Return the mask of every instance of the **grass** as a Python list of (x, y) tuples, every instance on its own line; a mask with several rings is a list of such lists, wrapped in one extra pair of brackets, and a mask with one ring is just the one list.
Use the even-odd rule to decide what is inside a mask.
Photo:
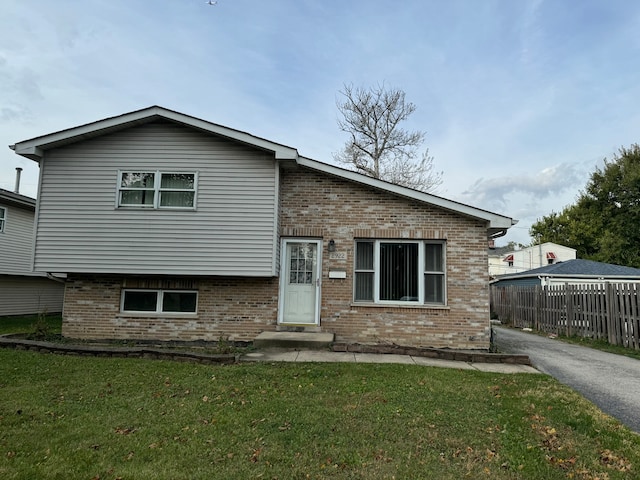
[(543, 375), (501, 375), (400, 365), (328, 364), (258, 364), (215, 367), (158, 361), (58, 356), (0, 349), (0, 478), (6, 478), (173, 479), (224, 478), (496, 478), (500, 479), (627, 478), (640, 466), (640, 439), (573, 392)]
[(640, 360), (640, 350), (636, 350), (632, 348), (628, 348), (609, 344), (606, 340), (601, 340), (576, 336), (558, 336), (557, 338), (566, 342), (592, 348), (607, 352), (626, 356)]
[(57, 335), (61, 334), (62, 317), (59, 315), (46, 315), (20, 316), (0, 317), (0, 335), (5, 334), (15, 334), (19, 333), (34, 334), (39, 331), (47, 335)]
[(640, 438), (572, 391), (544, 375), (506, 375), (392, 364), (246, 364), (214, 367), (195, 364), (145, 360), (62, 356), (0, 349), (0, 478), (159, 479), (236, 479), (257, 478), (280, 479), (430, 479), (618, 479), (637, 478), (640, 467)]

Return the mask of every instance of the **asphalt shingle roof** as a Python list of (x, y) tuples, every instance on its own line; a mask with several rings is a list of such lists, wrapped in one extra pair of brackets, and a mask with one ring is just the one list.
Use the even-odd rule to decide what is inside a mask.
[(530, 276), (571, 276), (573, 275), (601, 277), (640, 277), (640, 269), (636, 268), (623, 266), (580, 259), (574, 259), (517, 273), (502, 275), (496, 278), (499, 279)]

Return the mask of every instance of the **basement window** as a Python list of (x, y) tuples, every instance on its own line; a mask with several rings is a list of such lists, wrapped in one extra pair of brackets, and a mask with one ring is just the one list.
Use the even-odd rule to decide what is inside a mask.
[(133, 313), (196, 313), (197, 309), (197, 291), (156, 290), (123, 290), (121, 301), (121, 311)]

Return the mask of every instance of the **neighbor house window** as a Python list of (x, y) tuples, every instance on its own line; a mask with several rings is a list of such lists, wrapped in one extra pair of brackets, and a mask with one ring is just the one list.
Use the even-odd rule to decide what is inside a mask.
[(438, 241), (368, 240), (356, 240), (354, 298), (356, 302), (442, 304), (446, 304), (445, 243)]
[(191, 209), (195, 208), (195, 202), (197, 178), (197, 173), (176, 173), (155, 171), (157, 172), (119, 172), (118, 207), (165, 208), (180, 208)]
[(6, 208), (0, 207), (0, 233), (4, 232), (5, 225), (6, 219)]
[(196, 313), (197, 309), (197, 291), (151, 290), (123, 290), (121, 309), (124, 312), (144, 313), (142, 312), (157, 313)]

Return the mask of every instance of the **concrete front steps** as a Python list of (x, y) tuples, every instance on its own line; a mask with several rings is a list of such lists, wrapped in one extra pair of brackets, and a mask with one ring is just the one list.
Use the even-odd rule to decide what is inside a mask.
[(254, 339), (253, 344), (256, 349), (285, 349), (308, 350), (321, 350), (328, 349), (332, 344), (334, 340), (334, 333), (301, 331), (266, 331), (261, 333)]

